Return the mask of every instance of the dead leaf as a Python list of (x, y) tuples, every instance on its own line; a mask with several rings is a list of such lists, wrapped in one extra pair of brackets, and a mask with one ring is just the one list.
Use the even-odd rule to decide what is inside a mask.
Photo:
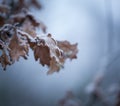
[(36, 61), (39, 60), (40, 64), (44, 65), (42, 66), (46, 65), (50, 68), (48, 72), (48, 74), (50, 74), (54, 72), (58, 72), (61, 67), (62, 67), (62, 63), (60, 62), (64, 62), (62, 60), (62, 50), (60, 50), (57, 46), (57, 42), (52, 38), (50, 34), (47, 35), (49, 36), (42, 36), (38, 38), (37, 39), (36, 44), (31, 43), (32, 47), (32, 48), (34, 51), (34, 56)]
[(36, 61), (39, 60), (40, 64), (44, 65), (42, 66), (47, 65), (48, 65), (49, 67), (51, 58), (50, 55), (50, 51), (48, 47), (49, 46), (43, 45), (39, 45), (41, 46), (36, 46), (34, 49), (34, 56)]
[(70, 58), (71, 60), (74, 59), (78, 57), (76, 56), (78, 52), (77, 46), (77, 42), (76, 44), (71, 44), (67, 41), (57, 41), (57, 44), (60, 49), (63, 50), (64, 55), (63, 53), (64, 57), (65, 58), (67, 58), (65, 59)]
[(10, 50), (9, 54), (12, 62), (14, 63), (14, 62), (19, 60), (20, 57), (24, 57), (22, 58), (27, 59), (27, 55), (28, 55), (29, 48), (27, 44), (26, 45), (22, 45), (22, 40), (21, 40), (16, 36), (18, 35), (14, 35), (12, 39), (11, 40), (11, 41), (9, 45)]
[(11, 65), (11, 63), (8, 56), (5, 52), (6, 51), (2, 51), (2, 55), (0, 57), (0, 62), (4, 70), (6, 70), (7, 65)]

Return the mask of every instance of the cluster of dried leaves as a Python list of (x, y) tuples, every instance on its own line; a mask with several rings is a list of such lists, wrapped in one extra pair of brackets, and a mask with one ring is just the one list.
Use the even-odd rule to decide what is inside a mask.
[(8, 0), (3, 0), (0, 5), (0, 51), (1, 51), (0, 62), (4, 70), (6, 69), (7, 65), (10, 65), (14, 63), (19, 60), (20, 57), (22, 57), (27, 60), (28, 56), (29, 49), (32, 49), (34, 53), (34, 57), (36, 61), (40, 61), (38, 62), (43, 65), (47, 65), (49, 68), (48, 74), (50, 74), (54, 72), (58, 72), (63, 66), (66, 59), (68, 58), (73, 59), (78, 57), (76, 55), (78, 51), (77, 47), (77, 44), (71, 44), (67, 41), (57, 41), (52, 38), (51, 34), (47, 34), (46, 36), (38, 36), (36, 33), (36, 27), (42, 29), (43, 33), (46, 33), (46, 27), (42, 22), (38, 22), (33, 15), (29, 12), (29, 8), (32, 6), (34, 6), (39, 9), (41, 8), (41, 4), (35, 0), (12, 0), (6, 1)]

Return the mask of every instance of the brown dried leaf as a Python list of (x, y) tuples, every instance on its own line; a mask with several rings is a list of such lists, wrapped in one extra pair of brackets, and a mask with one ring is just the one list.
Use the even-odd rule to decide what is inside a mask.
[(5, 52), (6, 51), (1, 51), (3, 52), (1, 56), (0, 57), (0, 62), (4, 70), (6, 70), (6, 66), (9, 65), (11, 65), (11, 63), (8, 56)]
[(41, 46), (36, 46), (34, 49), (34, 56), (36, 61), (39, 60), (40, 61), (40, 65), (41, 63), (44, 67), (44, 65), (48, 65), (49, 67), (51, 58), (50, 55), (50, 51), (48, 47), (49, 46), (43, 45), (39, 45)]
[(27, 59), (27, 55), (28, 55), (29, 48), (27, 44), (25, 45), (26, 44), (22, 45), (23, 41), (16, 36), (18, 35), (14, 35), (12, 39), (11, 40), (10, 44), (9, 45), (10, 50), (9, 54), (12, 62), (14, 63), (14, 62), (19, 60), (20, 57), (24, 57), (22, 58)]
[(40, 64), (44, 65), (42, 66), (46, 65), (51, 68), (49, 69), (48, 74), (50, 74), (54, 72), (58, 72), (60, 68), (61, 67), (62, 67), (61, 59), (62, 55), (62, 51), (57, 47), (57, 45), (56, 41), (52, 38), (50, 34), (47, 35), (49, 36), (42, 36), (39, 38), (37, 38), (37, 42), (35, 45), (35, 43), (33, 44), (32, 42), (32, 48), (34, 51), (34, 56), (36, 61), (39, 60), (40, 62)]
[(67, 41), (57, 41), (58, 46), (62, 51), (63, 49), (64, 54), (63, 54), (65, 59), (70, 58), (70, 59), (74, 59), (78, 57), (76, 56), (78, 52), (77, 46), (77, 42), (76, 44), (71, 44)]

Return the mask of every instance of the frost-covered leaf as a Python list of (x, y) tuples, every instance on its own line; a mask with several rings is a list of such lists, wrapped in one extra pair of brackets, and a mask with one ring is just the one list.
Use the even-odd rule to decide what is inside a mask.
[(9, 52), (10, 58), (13, 64), (15, 61), (18, 61), (20, 57), (24, 57), (22, 58), (27, 59), (27, 57), (29, 49), (27, 42), (26, 44), (26, 39), (22, 39), (22, 36), (17, 33), (17, 29), (15, 32), (15, 33), (12, 38), (9, 45), (10, 51)]
[(12, 36), (14, 37), (11, 39), (10, 45), (9, 43), (10, 53), (9, 51), (10, 58), (13, 63), (16, 61), (18, 61), (20, 57), (24, 57), (22, 58), (27, 59), (27, 57), (29, 49), (27, 44), (24, 44), (24, 43), (21, 39), (20, 40), (16, 34)]
[(36, 61), (39, 60), (40, 64), (44, 65), (42, 66), (46, 65), (50, 68), (48, 72), (48, 74), (50, 74), (56, 71), (57, 71), (57, 73), (62, 65), (60, 64), (62, 64), (60, 59), (62, 56), (62, 50), (59, 49), (57, 45), (57, 42), (52, 38), (50, 34), (47, 35), (49, 36), (41, 36), (36, 39), (36, 43), (30, 43), (32, 48), (34, 51), (34, 56)]
[[(29, 50), (29, 46), (28, 43), (27, 43), (28, 41), (27, 40), (28, 37), (30, 39), (30, 35), (22, 31), (21, 31), (19, 29), (17, 29), (17, 27), (15, 25), (11, 25), (11, 24), (5, 24), (2, 28), (0, 28), (0, 48), (1, 50), (4, 53), (4, 55), (2, 56), (1, 54), (1, 57), (0, 57), (1, 59), (6, 59), (7, 57), (8, 61), (6, 60), (5, 61), (1, 60), (1, 63), (4, 69), (6, 69), (6, 66), (7, 64), (6, 64), (6, 61), (9, 63), (8, 61), (10, 61), (13, 64), (15, 61), (18, 61), (20, 57), (23, 57), (24, 59), (27, 59), (28, 51)], [(3, 56), (5, 57), (5, 54), (6, 54), (6, 58), (3, 58)], [(9, 54), (7, 55), (7, 54)], [(4, 65), (5, 64), (5, 65)], [(10, 65), (10, 64), (9, 64)]]
[(36, 62), (38, 59), (41, 65), (42, 63), (43, 67), (44, 65), (48, 65), (49, 67), (50, 63), (50, 59), (51, 60), (49, 47), (45, 45), (38, 45), (40, 46), (35, 46), (34, 51), (34, 55)]
[(63, 50), (64, 54), (64, 58), (67, 58), (74, 59), (78, 57), (76, 56), (78, 52), (77, 46), (77, 42), (76, 44), (71, 44), (67, 41), (57, 41), (57, 44), (60, 49)]

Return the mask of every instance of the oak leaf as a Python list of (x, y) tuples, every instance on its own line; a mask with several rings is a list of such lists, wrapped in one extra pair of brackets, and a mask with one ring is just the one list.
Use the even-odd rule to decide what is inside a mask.
[(77, 58), (77, 54), (78, 52), (77, 45), (79, 44), (75, 43), (77, 44), (71, 44), (67, 41), (57, 41), (57, 44), (60, 49), (63, 50), (64, 54), (64, 57), (65, 59), (70, 58), (71, 60)]
[(36, 61), (39, 60), (40, 64), (44, 65), (42, 66), (47, 65), (48, 65), (49, 67), (51, 58), (50, 55), (50, 51), (48, 47), (49, 46), (43, 45), (38, 45), (40, 46), (36, 46), (34, 49), (34, 56)]
[[(10, 58), (13, 64), (15, 61), (18, 61), (20, 57), (24, 57), (22, 58), (27, 59), (28, 51), (29, 51), (29, 47), (26, 43), (25, 45), (24, 42), (20, 39), (19, 38), (16, 34), (12, 36), (14, 37), (11, 39), (11, 41), (9, 45), (10, 51), (9, 52)], [(23, 43), (23, 44), (22, 45), (22, 43)]]
[(46, 65), (50, 68), (48, 72), (48, 74), (50, 74), (56, 71), (58, 72), (61, 66), (60, 56), (61, 58), (62, 56), (62, 50), (59, 49), (57, 45), (57, 42), (52, 38), (50, 34), (47, 35), (49, 36), (41, 36), (38, 38), (37, 39), (36, 44), (34, 43), (29, 43), (33, 46), (31, 46), (34, 51), (34, 56), (36, 61), (39, 60), (40, 64), (44, 65), (42, 66)]

